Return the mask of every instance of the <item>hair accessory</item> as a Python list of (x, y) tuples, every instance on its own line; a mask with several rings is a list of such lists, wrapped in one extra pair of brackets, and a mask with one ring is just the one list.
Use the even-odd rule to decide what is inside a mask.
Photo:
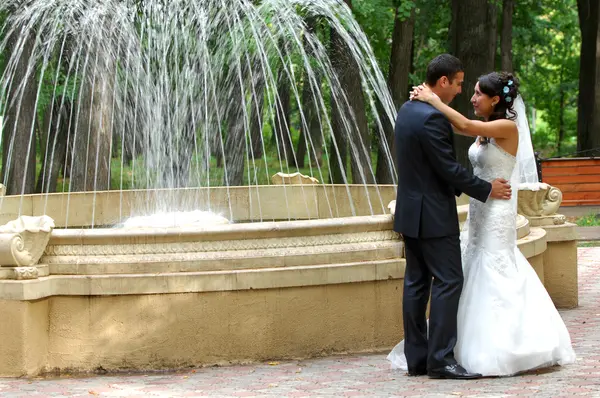
[(503, 91), (505, 94), (508, 94), (510, 90), (508, 86), (504, 86)]
[(508, 86), (509, 86), (513, 85), (513, 80), (508, 80)]
[(508, 104), (509, 103), (512, 101), (512, 97), (508, 96), (505, 98), (505, 100)]

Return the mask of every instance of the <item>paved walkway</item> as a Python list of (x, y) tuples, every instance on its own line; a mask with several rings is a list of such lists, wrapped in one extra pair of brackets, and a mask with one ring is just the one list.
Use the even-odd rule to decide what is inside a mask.
[(232, 397), (261, 396), (290, 397), (313, 396), (362, 396), (477, 397), (573, 397), (577, 396), (600, 397), (600, 247), (579, 248), (580, 308), (561, 312), (572, 335), (575, 349), (579, 357), (576, 363), (563, 368), (555, 368), (534, 374), (508, 378), (491, 378), (472, 381), (430, 380), (426, 377), (410, 378), (401, 373), (390, 370), (384, 354), (357, 356), (333, 357), (322, 359), (268, 363), (249, 366), (216, 367), (199, 369), (172, 374), (105, 376), (85, 378), (68, 378), (48, 380), (0, 379), (0, 398), (43, 397), (196, 397), (209, 396)]

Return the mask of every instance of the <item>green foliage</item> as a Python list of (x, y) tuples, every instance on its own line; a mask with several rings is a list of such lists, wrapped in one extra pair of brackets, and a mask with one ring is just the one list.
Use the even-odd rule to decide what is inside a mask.
[[(522, 94), (528, 106), (535, 109), (535, 120), (531, 120), (534, 145), (545, 157), (568, 154), (576, 145), (577, 107), (579, 68), (580, 35), (576, 0), (515, 0), (515, 10), (513, 22), (513, 53), (514, 69), (521, 82)], [(451, 0), (352, 0), (353, 13), (368, 37), (378, 63), (384, 74), (388, 74), (395, 17), (405, 20), (415, 13), (415, 20), (412, 59), (404, 60), (411, 65), (410, 83), (416, 84), (424, 80), (427, 63), (436, 55), (449, 51), (449, 28), (451, 21)], [(65, 70), (57, 70), (58, 60), (52, 58), (44, 72), (38, 67), (38, 77), (42, 82), (38, 106), (39, 121), (44, 119), (44, 112), (52, 100), (65, 93), (76, 98), (79, 82), (67, 77)], [(298, 86), (292, 97), (293, 110), (291, 116), (294, 145), (298, 139), (301, 122), (297, 111), (302, 85), (302, 74), (296, 72), (303, 69), (304, 59), (294, 52), (290, 57)], [(135, 169), (121, 168), (120, 162), (116, 160), (113, 164), (113, 188), (119, 188), (121, 184), (120, 177), (123, 172), (123, 188), (129, 187), (146, 175), (140, 166)], [(264, 169), (257, 170), (257, 183), (268, 183), (266, 170), (280, 170), (279, 161), (273, 153), (273, 148), (267, 148), (267, 160), (259, 161)], [(222, 56), (239, 57), (233, 42), (212, 43)], [(268, 57), (270, 69), (277, 70), (282, 62), (272, 45)], [(217, 185), (222, 182), (222, 170), (213, 165), (210, 171), (211, 184)], [(265, 142), (270, 143), (269, 137), (272, 133), (269, 116), (272, 110), (265, 109)], [(275, 22), (275, 10), (264, 14), (270, 27)], [(317, 33), (327, 42), (328, 29), (321, 26)], [(0, 53), (0, 76), (6, 61), (6, 53)], [(324, 86), (325, 105), (329, 107), (329, 90)], [(257, 49), (246, 44), (250, 58)], [(467, 87), (462, 95), (471, 96), (472, 87)], [(0, 27), (4, 24), (5, 16), (0, 14)], [(301, 173), (310, 174), (310, 169), (300, 169)], [(499, 12), (498, 31), (501, 27), (501, 12)], [(181, 40), (195, 40), (195, 37), (182, 37)], [(0, 41), (4, 37), (0, 28)], [(500, 6), (501, 0), (493, 0)], [(374, 140), (372, 149), (377, 147)], [(561, 131), (563, 136), (559, 146)], [(136, 164), (144, 164), (140, 159)]]
[[(520, 78), (523, 96), (528, 105), (538, 110), (534, 133), (534, 146), (546, 157), (563, 155), (573, 151), (576, 146), (577, 108), (579, 68), (580, 34), (576, 0), (518, 0), (515, 9), (513, 48), (515, 69)], [(559, 136), (562, 129), (563, 139), (559, 146)]]
[(399, 1), (398, 8), (398, 18), (403, 21), (409, 19), (412, 13), (412, 11), (416, 6), (416, 2), (414, 1), (407, 0), (405, 1)]
[[(382, 70), (386, 75), (388, 71), (391, 49), (391, 39), (394, 26), (395, 10), (395, 4), (398, 1), (386, 0), (354, 0), (352, 4), (355, 17), (367, 35), (369, 39), (375, 55)], [(410, 15), (410, 10), (406, 10), (406, 6), (402, 6), (405, 11)], [(401, 1), (401, 3), (413, 3), (411, 2)]]
[(577, 219), (577, 221), (576, 222), (578, 226), (585, 227), (596, 226), (600, 226), (600, 214), (596, 214), (592, 213)]
[[(534, 145), (545, 157), (569, 154), (576, 146), (577, 108), (579, 69), (580, 34), (576, 0), (516, 0), (513, 19), (513, 57), (514, 69), (521, 82), (521, 91), (528, 107), (536, 110), (537, 120), (531, 120)], [(393, 28), (396, 7), (401, 18), (408, 18), (414, 6), (416, 12), (412, 62), (410, 82), (416, 84), (424, 81), (426, 67), (429, 61), (438, 54), (448, 52), (449, 27), (451, 22), (451, 0), (353, 0), (355, 16), (368, 35), (382, 71), (388, 73)], [(498, 32), (502, 31), (501, 1), (494, 0), (499, 8)], [(467, 88), (462, 95), (470, 95), (472, 88)], [(563, 136), (559, 146), (559, 138), (561, 130)]]

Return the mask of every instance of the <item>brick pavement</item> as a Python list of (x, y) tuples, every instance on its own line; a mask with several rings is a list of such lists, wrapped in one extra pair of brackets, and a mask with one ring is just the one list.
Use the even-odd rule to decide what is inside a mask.
[(600, 247), (588, 247), (579, 249), (580, 308), (561, 312), (570, 331), (578, 358), (576, 363), (563, 368), (559, 367), (515, 377), (481, 379), (473, 381), (433, 380), (426, 377), (410, 378), (399, 372), (390, 370), (384, 354), (353, 356), (344, 356), (298, 361), (287, 361), (241, 366), (203, 368), (170, 374), (119, 375), (81, 378), (41, 379), (0, 379), (0, 398), (47, 397), (198, 397), (207, 396), (230, 397), (265, 396), (290, 397), (319, 396), (352, 397), (356, 396), (441, 397), (574, 397), (579, 396), (600, 397)]

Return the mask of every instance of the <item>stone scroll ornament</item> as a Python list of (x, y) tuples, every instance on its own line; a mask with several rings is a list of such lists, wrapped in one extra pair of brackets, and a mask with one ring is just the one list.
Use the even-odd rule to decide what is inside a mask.
[(545, 183), (538, 183), (534, 184), (523, 184), (519, 187), (518, 200), (518, 213), (528, 217), (546, 217), (555, 216), (562, 202), (562, 192), (557, 188)]
[(47, 216), (20, 216), (20, 217), (4, 225), (0, 226), (0, 269), (12, 268), (14, 272), (14, 279), (34, 279), (38, 277), (38, 270), (35, 266), (41, 257), (49, 241), (52, 231), (55, 226), (54, 220)]

